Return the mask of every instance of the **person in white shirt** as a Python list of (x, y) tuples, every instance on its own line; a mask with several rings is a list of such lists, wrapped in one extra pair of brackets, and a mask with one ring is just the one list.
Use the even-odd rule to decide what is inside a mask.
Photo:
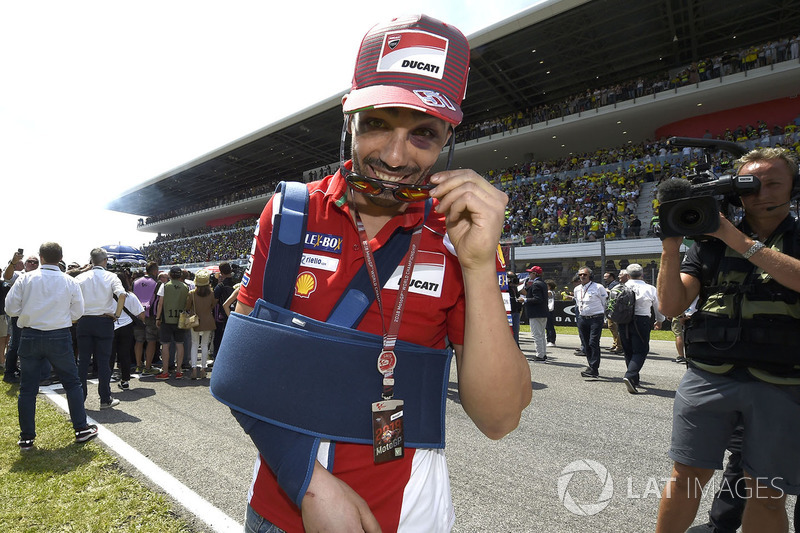
[[(643, 270), (640, 264), (632, 263), (627, 266), (626, 271), (631, 278), (624, 283), (633, 290), (636, 295), (635, 308), (633, 320), (626, 324), (619, 324), (619, 334), (623, 349), (627, 369), (623, 381), (629, 393), (634, 394), (639, 393), (640, 372), (649, 351), (650, 329), (660, 329), (661, 323), (665, 320), (665, 316), (660, 312), (656, 287), (647, 283), (642, 279)], [(651, 308), (654, 312), (656, 320), (654, 324), (651, 313)]]
[(84, 404), (84, 399), (73, 352), (70, 326), (84, 313), (84, 300), (78, 284), (70, 277), (60, 271), (58, 264), (62, 257), (62, 247), (54, 242), (46, 242), (40, 247), (41, 267), (18, 278), (6, 296), (5, 307), (9, 315), (17, 318), (17, 324), (21, 331), (19, 350), (21, 371), (18, 405), (20, 436), (18, 444), (21, 450), (33, 449), (35, 436), (35, 413), (41, 367), (47, 360), (58, 375), (65, 390), (72, 424), (78, 442), (86, 442), (97, 435), (97, 426), (88, 424)]
[(111, 397), (110, 382), (111, 374), (110, 363), (114, 334), (114, 323), (121, 316), (126, 298), (126, 292), (116, 275), (106, 270), (107, 262), (107, 252), (101, 248), (94, 248), (91, 253), (92, 269), (79, 275), (75, 279), (79, 283), (85, 303), (84, 313), (78, 322), (77, 330), (79, 357), (79, 372), (85, 398), (88, 394), (87, 383), (89, 365), (93, 354), (96, 360), (98, 375), (98, 388), (101, 409), (112, 407), (119, 404), (119, 400)]
[(126, 291), (126, 297), (123, 312), (114, 324), (114, 334), (111, 363), (112, 372), (116, 362), (119, 367), (120, 375), (119, 388), (124, 391), (129, 389), (129, 384), (131, 377), (131, 357), (134, 345), (134, 319), (143, 325), (145, 310), (142, 304), (132, 289), (129, 274), (125, 272), (118, 272), (117, 276)]
[(604, 320), (604, 315), (608, 293), (603, 285), (594, 282), (592, 278), (592, 270), (585, 266), (578, 270), (579, 283), (574, 290), (577, 313), (576, 321), (581, 342), (587, 358), (587, 368), (581, 372), (581, 377), (595, 379), (599, 377), (600, 351), (600, 341)]

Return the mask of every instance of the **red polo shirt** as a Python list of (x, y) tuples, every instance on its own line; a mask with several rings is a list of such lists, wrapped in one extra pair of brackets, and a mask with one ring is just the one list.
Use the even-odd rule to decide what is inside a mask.
[[(405, 458), (375, 466), (370, 445), (335, 443), (332, 472), (351, 487), (365, 500), (385, 531), (404, 530), (446, 531), (452, 524), (454, 513), (450, 497), (447, 469), (442, 450), (406, 449)], [(309, 185), (309, 213), (303, 260), (297, 276), (291, 310), (319, 320), (326, 320), (343, 291), (364, 262), (357, 230), (348, 206), (346, 181), (338, 173)], [(446, 347), (446, 339), (455, 344), (464, 344), (464, 290), (460, 265), (447, 238), (444, 216), (431, 209), (422, 234), (420, 248), (398, 337), (403, 340), (439, 349)], [(250, 493), (250, 504), (256, 511), (279, 527), (290, 532), (303, 530), (300, 511), (278, 485), (274, 474), (259, 456)], [(261, 215), (253, 246), (251, 262), (242, 283), (239, 300), (252, 307), (262, 292), (263, 272), (269, 247), (273, 204), (270, 200)], [(410, 204), (404, 213), (390, 220), (370, 243), (373, 252), (383, 246), (398, 227), (412, 228), (420, 223), (424, 213), (424, 203)], [(384, 320), (388, 327), (394, 307), (403, 265), (402, 261), (389, 280), (381, 279)], [(380, 335), (383, 331), (377, 303), (373, 303), (357, 329)], [(329, 467), (328, 446), (324, 444), (318, 457), (323, 466)], [(326, 401), (310, 397), (308, 401)], [(376, 369), (375, 380), (381, 379)], [(346, 380), (347, 375), (335, 378)], [(498, 273), (504, 268), (498, 264)]]

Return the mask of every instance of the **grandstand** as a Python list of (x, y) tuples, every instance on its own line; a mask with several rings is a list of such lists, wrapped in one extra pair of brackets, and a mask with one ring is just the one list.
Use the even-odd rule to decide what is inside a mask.
[[(516, 232), (510, 219), (506, 250), (519, 270), (533, 260), (567, 276), (577, 264), (593, 260), (601, 269), (628, 258), (646, 264), (659, 259), (660, 242), (647, 237), (654, 183), (645, 179), (647, 161), (670, 162), (673, 169), (688, 167), (698, 154), (662, 152), (660, 140), (671, 135), (701, 137), (708, 131), (717, 136), (742, 124), (766, 123), (771, 132), (800, 116), (800, 62), (790, 51), (800, 25), (800, 9), (779, 0), (715, 0), (676, 2), (669, 0), (551, 0), (468, 37), (472, 50), (469, 90), (464, 104), (465, 120), (458, 133), (454, 165), (482, 173), (513, 196), (520, 189), (570, 181), (572, 190), (585, 191), (592, 181), (582, 175), (617, 173), (632, 205), (623, 207), (624, 223), (598, 238), (585, 231), (545, 241), (541, 231), (527, 226)], [(342, 92), (140, 184), (111, 202), (107, 208), (141, 216), (139, 229), (162, 234), (153, 248), (163, 264), (178, 263), (191, 267), (225, 258), (245, 262), (255, 220), (279, 180), (310, 180), (337, 168)], [(632, 235), (627, 223), (634, 212), (642, 223), (640, 235)], [(771, 143), (794, 140), (776, 131)]]

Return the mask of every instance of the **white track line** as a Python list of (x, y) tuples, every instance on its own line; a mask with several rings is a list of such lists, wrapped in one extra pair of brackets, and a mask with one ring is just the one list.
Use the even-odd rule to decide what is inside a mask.
[[(97, 438), (163, 490), (199, 519), (211, 527), (213, 531), (221, 533), (234, 532), (240, 533), (243, 529), (243, 525), (230, 517), (182, 483), (105, 427), (87, 415), (88, 423), (97, 424), (99, 431)], [(40, 392), (44, 393), (53, 403), (64, 411), (68, 413), (68, 404), (65, 397), (55, 392), (55, 388), (61, 388), (60, 384), (50, 387), (40, 387)]]

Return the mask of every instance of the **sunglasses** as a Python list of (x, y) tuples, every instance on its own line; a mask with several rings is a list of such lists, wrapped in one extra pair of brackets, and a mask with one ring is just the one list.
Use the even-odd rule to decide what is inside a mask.
[(430, 190), (436, 186), (431, 184), (423, 185), (418, 185), (395, 183), (371, 178), (353, 173), (350, 173), (346, 178), (347, 184), (356, 191), (371, 196), (375, 196), (379, 195), (385, 191), (390, 191), (397, 200), (404, 202), (416, 202), (426, 200), (430, 195)]
[(586, 277), (590, 274), (583, 273), (578, 274), (579, 277)]
[(37, 264), (40, 262), (37, 260), (26, 260), (26, 263)]

